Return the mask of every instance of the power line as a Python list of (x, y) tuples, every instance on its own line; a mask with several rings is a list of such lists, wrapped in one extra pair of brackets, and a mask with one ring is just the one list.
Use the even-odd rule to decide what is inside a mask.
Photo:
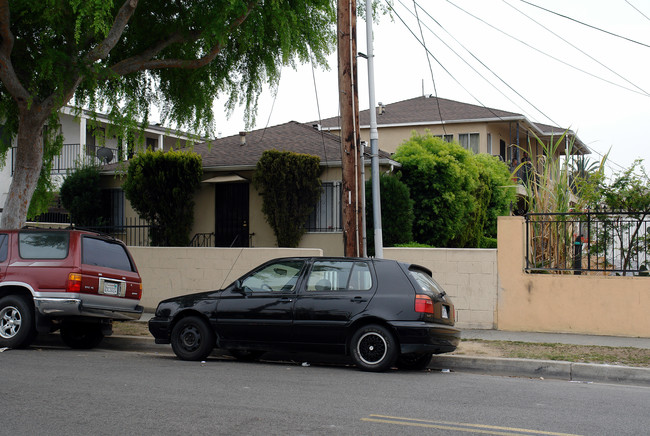
[(567, 66), (578, 71), (615, 86), (644, 96), (649, 97), (650, 95), (635, 90), (616, 83), (591, 73), (575, 66), (556, 57), (542, 51), (535, 47), (492, 25), (481, 18), (471, 13), (457, 5), (450, 0), (445, 0), (450, 4), (463, 12), (488, 26), (501, 33), (533, 50)]
[[(449, 36), (477, 61), (500, 81), (532, 107), (539, 113), (554, 124), (559, 126), (559, 124), (542, 111), (506, 82), (480, 59), (475, 55), (465, 46), (448, 31), (430, 14), (420, 5), (416, 3), (421, 10), (445, 32)], [(493, 84), (457, 53), (434, 32), (425, 23), (425, 27), (431, 32), (465, 63), (502, 95), (521, 110), (524, 113), (530, 116), (527, 111), (520, 106)]]
[[(440, 104), (438, 97), (437, 90), (434, 77), (430, 59), (426, 45), (424, 35), (422, 29), (421, 22), (418, 15), (417, 8), (417, 4), (415, 0), (413, 0), (416, 20), (417, 20), (419, 29), (422, 40), (422, 44), (424, 47), (431, 76), (433, 84), (439, 116), (441, 120), (443, 119), (441, 111)], [(447, 132), (444, 122), (442, 125), (443, 129), (443, 132), (446, 136)], [(397, 0), (403, 5), (404, 6), (401, 0)]]
[(639, 9), (627, 0), (625, 0), (628, 5), (629, 5), (644, 17), (649, 20), (650, 20), (650, 17), (649, 17), (646, 15)]
[(644, 93), (650, 97), (650, 94), (635, 84), (601, 62), (558, 34), (554, 32), (522, 11), (517, 8), (509, 3), (505, 0), (501, 0), (506, 4), (521, 14), (541, 27), (561, 40), (589, 58), (617, 76)]
[(469, 95), (482, 106), (493, 114), (497, 118), (501, 119), (501, 117), (497, 114), (490, 108), (486, 106), (473, 94), (454, 77), (447, 69), (423, 44), (418, 38), (412, 30), (401, 17), (397, 12), (389, 1), (385, 0), (387, 6), (398, 18), (406, 28), (421, 45), (423, 45), (426, 51), (455, 82)]
[(570, 17), (553, 11), (534, 4), (528, 1), (524, 0), (519, 0), (529, 5), (569, 20), (593, 29), (630, 42), (650, 48), (650, 45), (631, 39), (600, 28), (583, 22), (579, 20)]

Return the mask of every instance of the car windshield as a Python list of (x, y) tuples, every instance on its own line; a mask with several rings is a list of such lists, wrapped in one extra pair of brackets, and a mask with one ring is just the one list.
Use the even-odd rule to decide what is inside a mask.
[(294, 290), (304, 263), (302, 260), (289, 260), (275, 263), (268, 265), (245, 278), (242, 283), (242, 289), (254, 292), (291, 292)]
[(442, 287), (429, 275), (425, 272), (420, 270), (414, 269), (410, 269), (409, 271), (412, 277), (415, 279), (419, 286), (419, 292), (432, 295), (437, 295), (442, 293), (443, 291)]

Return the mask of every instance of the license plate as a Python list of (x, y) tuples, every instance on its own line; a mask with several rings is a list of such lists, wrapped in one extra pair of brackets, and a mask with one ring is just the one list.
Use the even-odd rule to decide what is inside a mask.
[(109, 282), (104, 282), (103, 293), (107, 295), (118, 295), (119, 291), (119, 283)]
[(442, 318), (444, 319), (448, 319), (449, 317), (448, 309), (446, 305), (445, 307), (443, 304), (442, 309)]

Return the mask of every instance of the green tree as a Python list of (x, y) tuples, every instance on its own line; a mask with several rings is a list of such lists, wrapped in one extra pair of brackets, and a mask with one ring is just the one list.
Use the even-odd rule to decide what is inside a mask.
[[(413, 238), (412, 230), (414, 218), (413, 201), (410, 196), (408, 187), (395, 175), (381, 174), (380, 180), (382, 236), (383, 246), (390, 247), (411, 242)], [(366, 195), (366, 227), (367, 247), (369, 255), (374, 254), (374, 224), (371, 179), (365, 183)]]
[(262, 211), (274, 232), (279, 247), (297, 247), (305, 230), (305, 222), (318, 202), (321, 192), (320, 171), (320, 158), (316, 156), (273, 150), (268, 150), (263, 153), (257, 164), (253, 179), (253, 183), (263, 199)]
[(478, 186), (478, 167), (471, 152), (454, 143), (449, 143), (428, 133), (424, 135), (413, 133), (412, 137), (397, 148), (394, 159), (401, 164), (402, 181), (407, 185), (414, 203), (414, 217), (413, 236), (416, 242), (439, 247), (465, 247), (477, 239), (470, 231), (468, 227), (477, 206), (474, 194)]
[(153, 246), (187, 246), (190, 240), (189, 235), (193, 224), (194, 212), (193, 195), (200, 183), (202, 174), (202, 161), (200, 155), (193, 152), (179, 151), (146, 151), (140, 153), (130, 160), (127, 175), (123, 187), (126, 197), (135, 211), (151, 224), (151, 241)]
[(493, 238), (497, 238), (497, 220), (499, 216), (509, 215), (510, 204), (516, 200), (516, 192), (512, 182), (510, 173), (507, 165), (496, 156), (492, 156), (488, 154), (476, 154), (475, 158), (479, 166), (479, 178), (480, 188), (477, 190), (476, 197), (480, 204), (479, 208), (484, 211), (484, 219), (482, 228), (484, 237)]
[(101, 217), (102, 207), (100, 181), (100, 174), (98, 166), (88, 165), (76, 169), (67, 175), (60, 189), (60, 197), (62, 205), (70, 212), (71, 223), (82, 226), (94, 226), (101, 225)]
[[(103, 0), (0, 0), (0, 117), (3, 121), (5, 134), (17, 140), (15, 171), (2, 216), (2, 228), (18, 228), (22, 226), (39, 178), (50, 176), (44, 169), (61, 148), (60, 134), (52, 129), (43, 135), (45, 125), (52, 127), (58, 125), (58, 110), (74, 97), (74, 104), (96, 110), (108, 110), (116, 124), (132, 127), (146, 124), (151, 105), (158, 105), (163, 123), (173, 122), (180, 128), (209, 131), (213, 120), (213, 99), (220, 94), (229, 96), (226, 109), (230, 111), (240, 102), (246, 105), (249, 122), (254, 115), (258, 95), (265, 86), (277, 84), (282, 66), (310, 60), (322, 66), (334, 43), (335, 9), (332, 0), (186, 0), (119, 0), (115, 2)], [(9, 141), (3, 141), (2, 153), (6, 159)]]
[[(650, 266), (648, 260), (635, 258), (639, 252), (646, 252), (650, 247), (650, 234), (646, 233), (647, 218), (650, 214), (650, 178), (642, 164), (642, 160), (637, 160), (628, 168), (614, 175), (610, 182), (606, 181), (604, 177), (592, 177), (586, 180), (591, 182), (592, 189), (584, 190), (590, 209), (596, 212), (595, 216), (599, 221), (599, 225), (592, 225), (591, 233), (592, 235), (591, 254), (604, 257), (607, 263), (619, 265), (621, 269), (626, 270), (632, 267)], [(598, 214), (599, 210), (606, 212), (626, 212), (627, 214), (608, 213)]]

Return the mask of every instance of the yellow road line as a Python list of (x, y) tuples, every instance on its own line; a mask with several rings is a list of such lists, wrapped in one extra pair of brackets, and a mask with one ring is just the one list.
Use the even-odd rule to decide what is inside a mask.
[(367, 418), (362, 418), (361, 421), (384, 423), (418, 427), (442, 429), (495, 435), (510, 436), (520, 434), (526, 434), (557, 436), (579, 436), (574, 434), (550, 432), (537, 430), (515, 428), (478, 424), (454, 422), (438, 421), (379, 415), (372, 414)]

